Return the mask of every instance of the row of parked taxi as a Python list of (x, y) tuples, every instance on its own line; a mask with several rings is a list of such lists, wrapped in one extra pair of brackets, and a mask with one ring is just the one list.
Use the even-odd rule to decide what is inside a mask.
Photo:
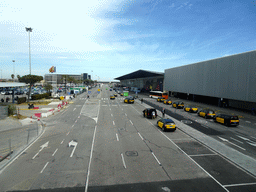
[(216, 122), (223, 124), (227, 126), (238, 126), (239, 124), (239, 120), (238, 116), (234, 115), (222, 114), (216, 114), (216, 112), (214, 110), (210, 109), (203, 109), (199, 110), (196, 106), (191, 106), (189, 105), (185, 106), (183, 101), (171, 101), (170, 99), (166, 99), (162, 97), (160, 97), (156, 99), (159, 102), (163, 102), (163, 103), (168, 105), (172, 105), (173, 108), (180, 109), (184, 109), (184, 111), (189, 112), (193, 112), (198, 114), (198, 116), (206, 118), (211, 118)]
[[(124, 99), (124, 103), (134, 103), (134, 99), (136, 99), (132, 96), (129, 96)], [(118, 93), (117, 95), (117, 93), (116, 93), (112, 95), (110, 95), (110, 99), (113, 100), (118, 96), (118, 95), (119, 93), (121, 97), (122, 95), (123, 97), (123, 93), (119, 92)]]

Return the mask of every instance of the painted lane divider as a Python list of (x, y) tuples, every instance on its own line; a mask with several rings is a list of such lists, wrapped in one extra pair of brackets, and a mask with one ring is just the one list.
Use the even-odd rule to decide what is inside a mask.
[(231, 142), (224, 138), (217, 136), (217, 137), (223, 141), (227, 142), (243, 150), (247, 150)]
[(123, 155), (121, 152), (121, 156), (123, 163), (125, 170), (126, 168), (126, 166)]
[(70, 131), (66, 134), (67, 136), (70, 132)]
[(64, 138), (60, 144), (64, 144), (63, 143), (65, 139)]
[(54, 156), (58, 149), (58, 147), (52, 155), (53, 156)]
[(119, 141), (118, 134), (116, 132), (116, 136), (118, 142)]
[(115, 125), (115, 122), (113, 120), (113, 125)]
[(236, 141), (242, 144), (244, 143), (240, 141), (231, 137), (230, 136), (231, 139)]
[(110, 115), (113, 117), (113, 114)]
[(139, 132), (138, 133), (142, 140), (144, 140), (144, 139)]
[(45, 169), (49, 162), (47, 162), (44, 167), (41, 171), (40, 173), (43, 173), (44, 169)]
[(46, 147), (48, 147), (49, 141), (47, 142), (39, 147), (41, 147), (41, 148), (37, 154), (31, 159), (33, 159)]
[(76, 109), (75, 107), (73, 111), (77, 110)]
[(161, 166), (161, 164), (157, 158), (152, 151), (152, 154), (160, 166)]
[(133, 125), (132, 121), (130, 120), (129, 120), (132, 125)]

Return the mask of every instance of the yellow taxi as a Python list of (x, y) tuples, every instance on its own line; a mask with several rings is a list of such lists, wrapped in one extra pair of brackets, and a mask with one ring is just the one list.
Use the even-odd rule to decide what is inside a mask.
[(123, 96), (123, 93), (120, 93), (120, 96)]
[(115, 99), (115, 96), (114, 95), (110, 95), (110, 99)]
[(170, 130), (174, 131), (176, 130), (176, 126), (173, 120), (171, 119), (161, 119), (157, 121), (157, 126), (159, 127), (164, 131)]
[(214, 117), (214, 121), (225, 125), (226, 126), (238, 126), (239, 124), (239, 120), (238, 116), (230, 115), (223, 114), (219, 114)]
[(166, 99), (165, 101), (164, 99), (164, 104), (170, 105), (171, 103), (172, 105), (172, 101), (168, 99)]
[(197, 113), (198, 112), (198, 108), (193, 106), (185, 106), (184, 109), (184, 111), (189, 112), (193, 112)]
[(158, 97), (157, 100), (158, 102), (162, 102), (166, 99), (163, 97)]
[(211, 109), (203, 109), (199, 111), (198, 112), (198, 116), (204, 117), (205, 118), (214, 118), (216, 115), (215, 111)]
[(184, 108), (184, 103), (181, 101), (176, 101), (172, 103), (172, 105), (173, 107), (178, 109), (179, 108)]
[(124, 103), (134, 103), (134, 97), (130, 96), (128, 98), (127, 96), (124, 100)]
[(114, 96), (117, 97), (118, 96), (115, 92)]

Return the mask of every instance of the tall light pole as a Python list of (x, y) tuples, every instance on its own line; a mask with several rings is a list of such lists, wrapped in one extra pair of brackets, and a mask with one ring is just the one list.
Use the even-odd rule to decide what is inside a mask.
[(1, 80), (2, 78), (2, 68), (1, 70)]
[(32, 28), (31, 27), (29, 28), (26, 27), (26, 30), (29, 34), (29, 57), (30, 71), (30, 76), (31, 74), (31, 59), (30, 46), (30, 32), (32, 32)]
[(14, 82), (15, 74), (15, 60), (12, 60), (13, 64), (13, 72), (14, 76), (13, 80)]

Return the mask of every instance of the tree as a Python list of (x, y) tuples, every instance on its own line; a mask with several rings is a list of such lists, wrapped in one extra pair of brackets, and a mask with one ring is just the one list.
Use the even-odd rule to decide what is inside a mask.
[(18, 81), (20, 79), (20, 75), (17, 75)]
[(14, 74), (11, 74), (11, 78), (13, 79), (14, 82), (14, 76), (15, 78)]
[(41, 81), (42, 79), (43, 81), (43, 77), (42, 76), (32, 75), (27, 75), (20, 77), (19, 82), (23, 82), (27, 84), (29, 84), (29, 90), (28, 99), (28, 103), (30, 99), (29, 98), (30, 98), (31, 90), (32, 86), (36, 83)]
[(67, 91), (66, 88), (67, 81), (69, 76), (67, 75), (62, 75), (61, 80), (62, 81), (64, 81), (65, 87), (65, 95)]
[(51, 84), (48, 83), (44, 85), (44, 89), (49, 93), (51, 92), (49, 91), (53, 89), (53, 88)]
[(75, 79), (74, 78), (69, 76), (68, 79), (69, 84), (70, 82), (70, 87), (72, 82), (73, 84), (75, 81)]

